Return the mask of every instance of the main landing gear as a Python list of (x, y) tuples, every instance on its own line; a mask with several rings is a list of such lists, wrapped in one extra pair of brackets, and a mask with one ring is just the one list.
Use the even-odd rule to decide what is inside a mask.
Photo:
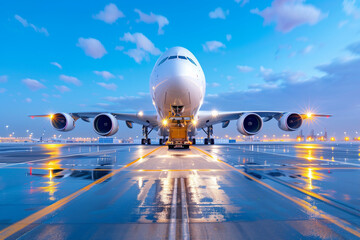
[(160, 138), (159, 141), (159, 145), (162, 145), (166, 143), (167, 142), (167, 138), (163, 137), (165, 138)]
[(214, 142), (214, 138), (211, 138), (211, 135), (213, 135), (213, 126), (211, 125), (212, 126), (208, 126), (206, 131), (203, 127), (202, 129), (205, 133), (207, 136), (208, 137), (204, 139), (204, 143), (205, 145), (209, 144), (214, 145), (215, 141)]
[(141, 139), (141, 144), (144, 145), (146, 144), (151, 145), (151, 140), (148, 136), (151, 132), (153, 129), (148, 130), (150, 129), (146, 126), (143, 126), (142, 129), (142, 131), (144, 138)]

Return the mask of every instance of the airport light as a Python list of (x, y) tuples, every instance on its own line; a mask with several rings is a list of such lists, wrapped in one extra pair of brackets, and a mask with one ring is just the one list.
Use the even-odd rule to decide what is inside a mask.
[(217, 110), (213, 110), (212, 113), (212, 117), (214, 117), (214, 118), (218, 116), (218, 111)]
[(192, 123), (195, 127), (197, 125), (197, 121), (198, 120), (194, 119), (193, 118)]
[(345, 141), (349, 141), (350, 140), (349, 137), (345, 137)]
[(167, 126), (168, 122), (168, 120), (167, 119), (163, 119), (162, 122), (163, 126)]

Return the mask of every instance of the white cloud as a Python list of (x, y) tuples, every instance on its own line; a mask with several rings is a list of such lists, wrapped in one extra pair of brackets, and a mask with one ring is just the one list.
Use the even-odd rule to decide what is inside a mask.
[(288, 32), (301, 25), (305, 24), (314, 25), (327, 15), (321, 13), (321, 11), (312, 5), (308, 4), (303, 4), (305, 0), (287, 0), (289, 1), (281, 0), (274, 0), (271, 5), (271, 6), (261, 11), (258, 9), (254, 9), (250, 12), (256, 14), (264, 18), (264, 23), (265, 25), (275, 22), (276, 26), (276, 30), (283, 32)]
[(115, 76), (111, 73), (107, 71), (93, 71), (96, 75), (101, 76), (105, 79), (107, 80), (111, 78), (115, 78)]
[(343, 9), (346, 14), (352, 16), (356, 19), (360, 18), (360, 9), (357, 5), (356, 7), (356, 0), (344, 0), (343, 3)]
[(25, 27), (30, 27), (36, 32), (42, 33), (47, 36), (49, 36), (49, 34), (46, 28), (42, 27), (40, 27), (40, 28), (31, 23), (30, 23), (25, 19), (18, 15), (14, 15), (14, 18), (18, 21)]
[(136, 20), (139, 22), (152, 23), (157, 23), (158, 25), (158, 34), (163, 34), (164, 32), (162, 28), (166, 25), (170, 24), (169, 23), (168, 19), (165, 17), (161, 15), (159, 15), (153, 14), (151, 11), (150, 15), (146, 14), (142, 12), (138, 9), (133, 10), (138, 13), (140, 18), (140, 19)]
[(210, 83), (209, 86), (212, 87), (217, 88), (215, 87), (220, 87), (220, 84), (216, 82), (212, 83)]
[(219, 7), (217, 8), (213, 11), (209, 12), (209, 17), (213, 19), (226, 19), (226, 16), (229, 15), (229, 10), (224, 11), (222, 8)]
[(124, 76), (122, 75), (118, 75), (118, 78), (121, 80), (125, 79), (124, 78)]
[(46, 88), (43, 84), (36, 80), (28, 78), (24, 79), (22, 81), (30, 90), (35, 91), (39, 90), (40, 89)]
[(115, 4), (111, 3), (107, 5), (106, 5), (103, 11), (101, 11), (97, 14), (92, 17), (95, 19), (97, 19), (105, 22), (109, 24), (111, 24), (115, 22), (120, 18), (124, 18), (125, 16), (122, 11), (119, 10)]
[(102, 87), (108, 90), (116, 91), (115, 90), (117, 89), (117, 85), (113, 83), (109, 83), (109, 84), (102, 82), (98, 82), (97, 84)]
[(232, 35), (231, 34), (227, 34), (226, 36), (226, 40), (229, 41), (232, 39)]
[(344, 21), (340, 21), (338, 24), (338, 28), (341, 28), (345, 26), (348, 22), (348, 20), (342, 20)]
[(59, 63), (55, 62), (53, 62), (49, 63), (59, 68), (60, 69), (62, 69), (62, 67)]
[(70, 83), (75, 85), (78, 86), (82, 85), (81, 81), (75, 77), (71, 76), (66, 76), (68, 75), (61, 74), (59, 77), (61, 80), (67, 83)]
[(116, 45), (115, 50), (121, 51), (124, 50), (124, 47), (122, 46), (117, 46)]
[(124, 52), (125, 54), (134, 59), (137, 63), (141, 63), (143, 59), (147, 59), (147, 55), (146, 52), (140, 49), (129, 49), (128, 51)]
[(245, 73), (253, 71), (253, 68), (249, 66), (247, 66), (237, 65), (236, 68), (241, 72)]
[(220, 48), (224, 48), (226, 47), (222, 42), (216, 41), (207, 41), (206, 43), (202, 45), (204, 50), (210, 52), (215, 52), (219, 50)]
[(86, 38), (88, 39), (83, 38), (79, 38), (78, 41), (77, 46), (83, 49), (86, 55), (92, 57), (96, 59), (101, 58), (108, 52), (106, 50), (99, 40), (92, 38)]
[(266, 83), (281, 85), (282, 84), (294, 84), (312, 80), (313, 79), (306, 78), (306, 75), (302, 72), (295, 72), (289, 71), (275, 72), (271, 69), (267, 69), (262, 66), (260, 68), (260, 75)]
[(8, 90), (4, 88), (0, 88), (0, 93), (3, 93), (7, 91)]
[(71, 89), (66, 86), (62, 85), (60, 86), (55, 86), (55, 87), (58, 91), (62, 93), (69, 92), (70, 90)]
[(124, 36), (119, 40), (123, 41), (135, 43), (137, 48), (135, 49), (131, 49), (125, 52), (124, 53), (134, 59), (137, 63), (141, 63), (143, 59), (148, 57), (147, 53), (149, 53), (153, 55), (157, 55), (161, 54), (161, 51), (157, 48), (154, 45), (146, 36), (141, 33), (135, 33), (133, 34), (129, 33), (125, 33)]
[(161, 53), (161, 51), (157, 48), (154, 45), (146, 36), (141, 33), (136, 33), (132, 34), (128, 32), (129, 33), (125, 33), (124, 36), (119, 39), (123, 41), (135, 43), (137, 48), (140, 49), (142, 49), (154, 55), (160, 55)]
[(28, 103), (31, 103), (32, 101), (32, 99), (31, 98), (27, 98), (24, 100)]
[(303, 54), (307, 54), (311, 52), (313, 50), (314, 46), (313, 45), (309, 45), (305, 47), (301, 52)]
[(235, 0), (235, 2), (240, 4), (241, 8), (242, 7), (250, 1), (248, 0)]
[(8, 76), (7, 75), (3, 75), (1, 76), (0, 77), (0, 83), (4, 83), (8, 81)]

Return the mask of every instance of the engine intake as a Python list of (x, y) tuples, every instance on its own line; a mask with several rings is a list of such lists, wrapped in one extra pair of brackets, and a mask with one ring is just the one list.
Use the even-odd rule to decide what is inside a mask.
[(242, 134), (248, 136), (254, 135), (258, 133), (261, 129), (263, 124), (263, 120), (262, 119), (258, 114), (252, 113), (245, 113), (238, 119), (237, 124), (237, 130)]
[(300, 128), (302, 124), (303, 121), (301, 115), (297, 113), (286, 113), (279, 119), (278, 124), (279, 128), (285, 131), (294, 131)]
[(93, 126), (96, 133), (102, 136), (111, 136), (115, 134), (118, 130), (119, 127), (117, 119), (111, 114), (107, 113), (97, 115), (94, 119)]
[(51, 124), (56, 130), (65, 132), (73, 130), (75, 127), (75, 120), (69, 114), (65, 113), (57, 113), (53, 115), (52, 115), (51, 119), (50, 117)]

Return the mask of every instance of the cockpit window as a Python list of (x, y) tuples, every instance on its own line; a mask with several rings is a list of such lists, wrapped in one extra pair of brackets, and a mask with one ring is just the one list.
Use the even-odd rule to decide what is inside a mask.
[(176, 56), (171, 56), (167, 59), (171, 60), (169, 59), (176, 59), (178, 57)]
[(167, 59), (167, 57), (163, 59), (159, 62), (158, 66), (165, 62)]
[(198, 66), (196, 64), (191, 58), (187, 57), (190, 62), (196, 66)]
[(188, 59), (184, 56), (178, 56), (179, 59), (186, 59), (184, 60)]

